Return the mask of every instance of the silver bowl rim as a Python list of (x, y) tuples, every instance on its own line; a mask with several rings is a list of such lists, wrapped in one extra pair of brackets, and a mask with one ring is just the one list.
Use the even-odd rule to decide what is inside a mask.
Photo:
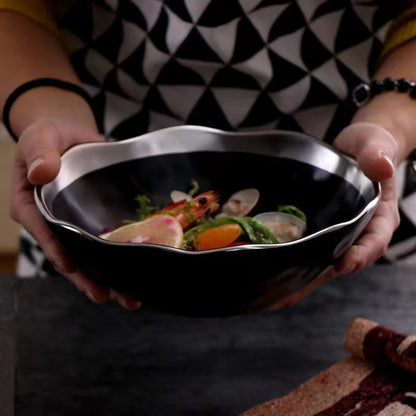
[[(55, 217), (48, 208), (44, 199), (44, 190), (46, 185), (39, 185), (34, 187), (34, 197), (36, 205), (41, 214), (47, 222), (51, 223), (83, 236), (100, 244), (105, 245), (119, 247), (125, 246), (141, 248), (142, 247), (158, 250), (174, 252), (184, 255), (200, 256), (207, 253), (224, 252), (230, 252), (246, 250), (266, 250), (298, 245), (307, 241), (315, 239), (323, 235), (334, 232), (357, 222), (368, 213), (375, 210), (381, 199), (381, 183), (370, 181), (373, 183), (376, 192), (374, 198), (367, 203), (354, 217), (349, 220), (337, 223), (327, 227), (294, 241), (284, 243), (272, 244), (247, 244), (239, 246), (214, 249), (199, 251), (189, 251), (179, 248), (161, 245), (144, 243), (138, 244), (112, 242), (99, 237), (89, 232), (78, 226)], [(183, 131), (190, 130), (197, 130), (215, 134), (219, 133), (226, 136), (284, 135), (293, 135), (306, 138), (322, 146), (339, 157), (357, 166), (356, 161), (328, 144), (311, 136), (302, 133), (283, 130), (271, 130), (240, 132), (225, 131), (208, 127), (190, 125), (170, 127), (120, 141), (112, 141), (85, 143), (74, 146), (66, 151), (62, 156), (62, 160), (69, 157), (75, 152), (81, 151), (82, 149), (106, 146), (118, 146), (127, 144), (132, 142), (151, 139), (155, 134), (166, 133), (179, 130)], [(133, 158), (137, 160), (137, 156)]]

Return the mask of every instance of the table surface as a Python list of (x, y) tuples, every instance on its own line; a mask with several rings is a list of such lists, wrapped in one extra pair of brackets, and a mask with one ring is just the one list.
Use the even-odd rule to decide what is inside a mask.
[(63, 278), (31, 279), (17, 279), (13, 276), (0, 275), (0, 386), (0, 416), (96, 415), (207, 416), (235, 415), (255, 405), (287, 393), (309, 378), (347, 356), (343, 348), (343, 339), (346, 327), (355, 317), (364, 317), (401, 332), (411, 334), (416, 333), (416, 268), (412, 266), (377, 265), (355, 274), (338, 278), (325, 284), (296, 305), (282, 310), (235, 317), (198, 319), (170, 315), (146, 309), (135, 312), (126, 311), (114, 305), (97, 305), (90, 302)]

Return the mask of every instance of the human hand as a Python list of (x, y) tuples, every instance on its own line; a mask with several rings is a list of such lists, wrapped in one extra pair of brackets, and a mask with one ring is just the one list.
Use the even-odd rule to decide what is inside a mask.
[(356, 122), (347, 127), (339, 134), (334, 143), (335, 147), (342, 152), (351, 156), (356, 159), (360, 168), (370, 179), (381, 183), (381, 200), (371, 220), (360, 237), (345, 254), (335, 268), (336, 275), (341, 274), (346, 274), (360, 270), (373, 263), (384, 254), (388, 247), (394, 231), (398, 227), (400, 219), (398, 209), (397, 185), (395, 165), (398, 161), (398, 146), (396, 140), (390, 132), (377, 124), (365, 122)]
[(328, 269), (310, 284), (304, 288), (286, 297), (270, 307), (269, 310), (277, 310), (297, 303), (325, 283), (339, 275), (356, 272), (375, 262), (386, 251), (394, 231), (399, 224), (399, 219), (396, 190), (395, 164), (397, 157), (397, 145), (393, 135), (377, 124), (362, 122), (357, 122), (344, 129), (335, 140), (334, 145), (338, 150), (355, 158), (363, 171), (370, 179), (381, 183), (382, 194), (380, 202), (372, 218), (360, 237), (349, 249), (338, 263)]
[(102, 137), (95, 133), (73, 125), (59, 123), (49, 120), (39, 120), (28, 126), (21, 134), (15, 154), (15, 160), (12, 175), (12, 189), (10, 213), (12, 218), (23, 226), (38, 242), (46, 256), (58, 273), (69, 279), (80, 291), (84, 293), (94, 302), (101, 303), (113, 300), (128, 309), (136, 309), (140, 306), (140, 302), (130, 296), (119, 293), (111, 289), (101, 286), (88, 278), (83, 272), (77, 269), (53, 235), (41, 216), (35, 204), (33, 193), (34, 186), (48, 183), (56, 177), (60, 168), (60, 155), (71, 147), (80, 143), (102, 141)]

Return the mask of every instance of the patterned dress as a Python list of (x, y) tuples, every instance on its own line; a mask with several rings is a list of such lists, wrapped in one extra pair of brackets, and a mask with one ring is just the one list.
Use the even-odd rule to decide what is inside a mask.
[[(301, 131), (330, 143), (349, 120), (346, 103), (353, 88), (363, 80), (369, 80), (382, 50), (384, 38), (392, 19), (397, 13), (398, 2), (329, 0), (108, 0), (86, 1), (60, 1), (59, 24), (74, 67), (93, 99), (94, 110), (102, 133), (110, 140), (119, 140), (173, 125), (193, 124), (238, 131), (281, 129)], [(19, 273), (26, 276), (39, 275), (53, 271), (32, 239), (25, 232), (22, 239), (22, 255), (19, 262)], [(416, 230), (413, 221), (404, 217), (404, 227), (395, 234), (391, 250), (385, 257), (388, 262), (416, 251)], [(408, 181), (403, 184), (404, 194), (413, 204), (415, 185)]]

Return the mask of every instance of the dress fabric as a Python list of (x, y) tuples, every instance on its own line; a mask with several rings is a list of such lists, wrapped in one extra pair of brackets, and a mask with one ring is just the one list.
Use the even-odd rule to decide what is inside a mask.
[(103, 131), (110, 137), (121, 139), (163, 127), (180, 124), (199, 124), (229, 130), (270, 129), (280, 128), (302, 131), (330, 142), (345, 123), (344, 103), (350, 91), (362, 80), (368, 80), (382, 48), (382, 42), (392, 15), (371, 3), (325, 0), (280, 1), (266, 0), (229, 0), (226, 7), (221, 0), (205, 0), (129, 1), (76, 2), (60, 21), (65, 26), (73, 64), (94, 97), (96, 112)]
[[(346, 103), (353, 88), (361, 82), (369, 80), (380, 55), (386, 33), (397, 11), (393, 2), (330, 0), (167, 0), (102, 0), (92, 1), (60, 1), (59, 21), (63, 39), (77, 73), (91, 95), (94, 109), (100, 129), (109, 140), (120, 140), (165, 127), (186, 124), (202, 125), (227, 130), (243, 131), (281, 129), (300, 131), (330, 143), (349, 120)], [(23, 231), (19, 274), (23, 276), (50, 274), (52, 269), (30, 236)], [(406, 239), (414, 239), (416, 221), (409, 219)], [(404, 188), (407, 196), (411, 196), (416, 187), (406, 182)], [(396, 248), (388, 262), (401, 257), (403, 251)], [(412, 250), (411, 243), (405, 250), (408, 255)]]

